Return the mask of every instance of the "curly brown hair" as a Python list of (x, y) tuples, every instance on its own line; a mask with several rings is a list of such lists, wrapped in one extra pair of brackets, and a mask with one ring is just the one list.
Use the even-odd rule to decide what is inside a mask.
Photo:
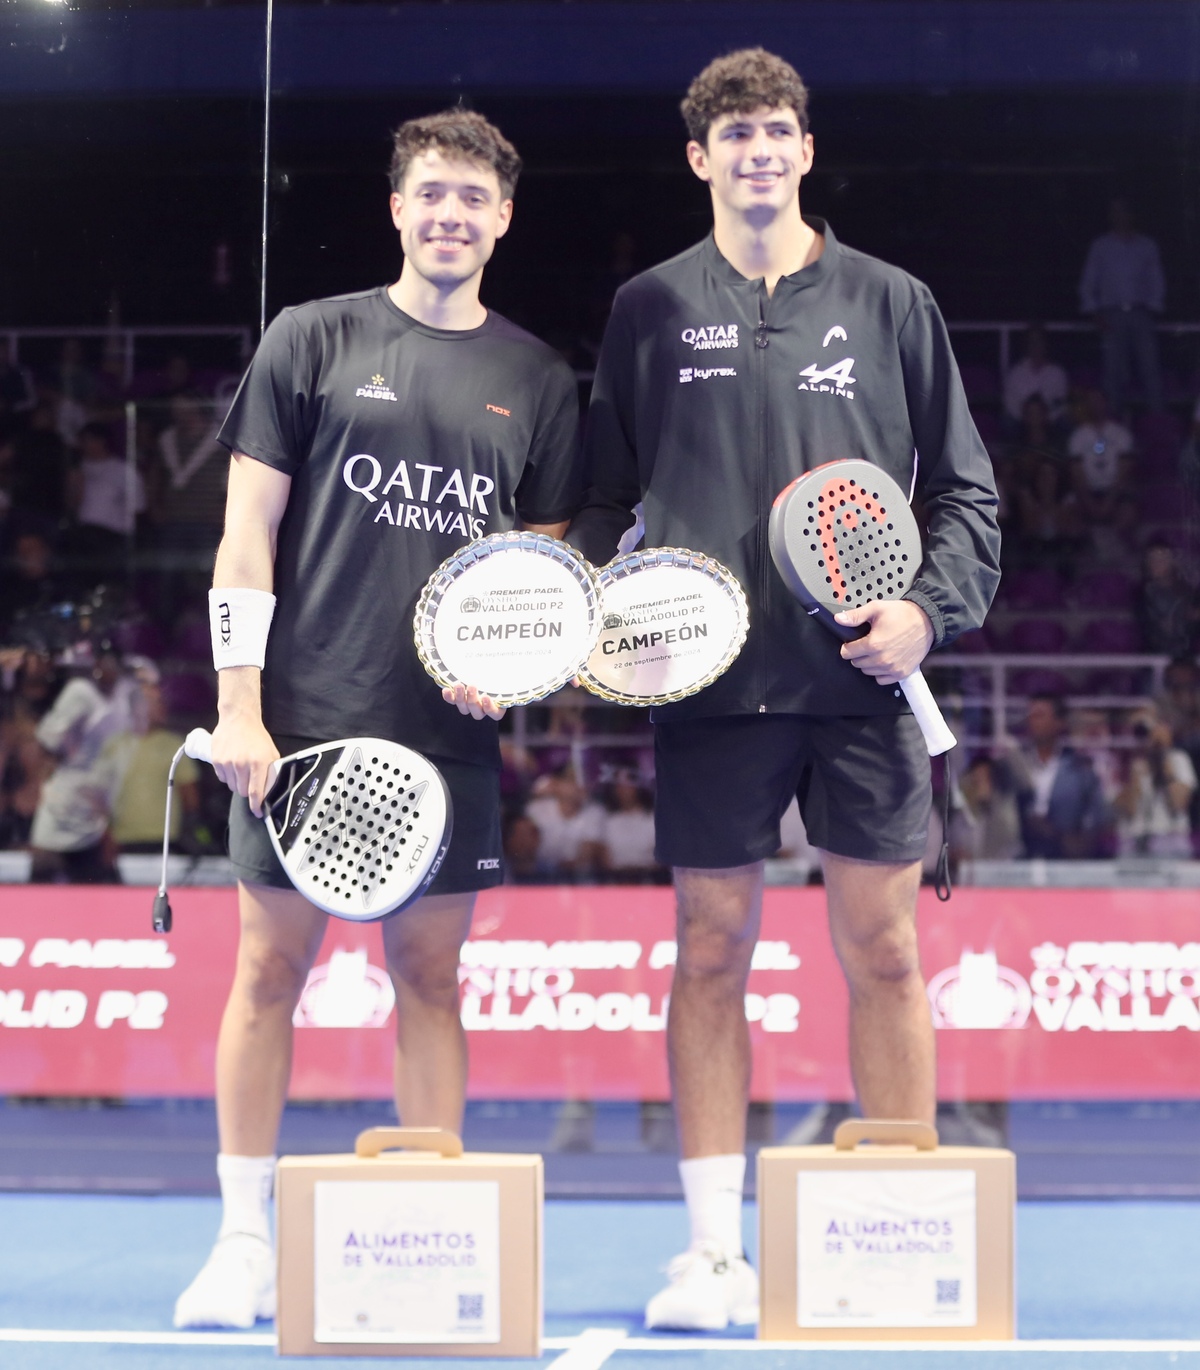
[(760, 108), (791, 108), (796, 114), (802, 133), (808, 132), (808, 91), (797, 71), (787, 61), (759, 47), (737, 50), (715, 59), (692, 81), (680, 108), (690, 137), (701, 144), (706, 144), (709, 129), (719, 116), (730, 113), (746, 114)]
[(433, 147), (446, 155), (489, 167), (497, 175), (504, 198), (511, 198), (523, 164), (513, 145), (480, 113), (460, 108), (452, 108), (439, 113), (406, 121), (393, 134), (393, 153), (390, 166), (390, 182), (393, 192), (401, 193), (405, 176), (412, 160)]

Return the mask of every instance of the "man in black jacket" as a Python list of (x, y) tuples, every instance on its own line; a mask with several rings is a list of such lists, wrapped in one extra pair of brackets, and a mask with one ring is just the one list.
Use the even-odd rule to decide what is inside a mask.
[[(739, 577), (750, 601), (750, 633), (740, 657), (723, 678), (690, 699), (656, 710), (657, 858), (675, 869), (679, 951), (668, 1026), (668, 1048), (692, 1241), (647, 1309), (647, 1325), (712, 1329), (757, 1317), (757, 1281), (741, 1250), (740, 1210), (751, 1051), (742, 1001), (760, 919), (763, 861), (779, 847), (779, 818), (797, 794), (810, 839), (822, 852), (832, 938), (850, 987), (850, 1066), (866, 1116), (932, 1119), (935, 1106), (934, 1036), (917, 955), (915, 912), (932, 795), (927, 751), (896, 685), (934, 648), (983, 621), (998, 579), (996, 496), (991, 464), (971, 420), (943, 322), (927, 288), (907, 274), (841, 245), (825, 222), (801, 217), (798, 186), (814, 161), (803, 82), (788, 63), (756, 48), (719, 58), (695, 79), (683, 104), (690, 166), (711, 190), (715, 232), (701, 244), (627, 283), (617, 294), (599, 360), (587, 433), (589, 496), (570, 536), (596, 561), (610, 558), (640, 504), (646, 546), (683, 546), (715, 556)], [(911, 592), (901, 601), (872, 602), (841, 617), (870, 631), (842, 647), (790, 596), (768, 557), (767, 523), (774, 495), (804, 470), (837, 458), (869, 459), (921, 495), (930, 521), (925, 560)]]

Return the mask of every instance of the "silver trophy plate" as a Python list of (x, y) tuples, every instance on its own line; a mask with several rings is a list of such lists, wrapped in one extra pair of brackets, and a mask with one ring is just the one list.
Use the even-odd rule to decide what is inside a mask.
[(734, 662), (744, 643), (748, 628), (747, 600), (738, 581), (728, 569), (707, 555), (676, 548), (638, 550), (619, 557), (598, 572), (601, 597), (602, 626), (597, 642), (580, 673), (581, 682), (593, 693), (614, 702), (633, 705), (659, 705), (683, 699), (712, 683)]
[(489, 535), (459, 550), (435, 571), (422, 592), (414, 617), (414, 634), (419, 657), (429, 675), (442, 686), (473, 685), (502, 707), (527, 703), (549, 695), (575, 676), (594, 646), (600, 627), (600, 600), (595, 570), (573, 547), (543, 534), (512, 532)]

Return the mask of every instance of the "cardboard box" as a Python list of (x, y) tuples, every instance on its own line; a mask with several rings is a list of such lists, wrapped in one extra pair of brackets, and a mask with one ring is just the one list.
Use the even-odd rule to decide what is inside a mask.
[(1014, 1154), (1002, 1149), (939, 1146), (935, 1128), (920, 1122), (849, 1120), (838, 1128), (833, 1145), (767, 1148), (758, 1152), (761, 1306), (759, 1337), (769, 1340), (1001, 1340), (1015, 1337), (1014, 1217), (1016, 1194)]
[(354, 1154), (281, 1157), (276, 1174), (278, 1269), (278, 1351), (285, 1355), (342, 1356), (540, 1356), (543, 1315), (543, 1161), (539, 1155), (464, 1153), (458, 1136), (437, 1129), (373, 1128), (358, 1136)]

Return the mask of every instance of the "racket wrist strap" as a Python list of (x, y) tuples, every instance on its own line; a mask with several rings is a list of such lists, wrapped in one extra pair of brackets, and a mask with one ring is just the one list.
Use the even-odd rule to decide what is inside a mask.
[(214, 667), (218, 670), (239, 666), (264, 667), (267, 640), (277, 598), (269, 592), (245, 588), (222, 588), (209, 590), (209, 611)]

